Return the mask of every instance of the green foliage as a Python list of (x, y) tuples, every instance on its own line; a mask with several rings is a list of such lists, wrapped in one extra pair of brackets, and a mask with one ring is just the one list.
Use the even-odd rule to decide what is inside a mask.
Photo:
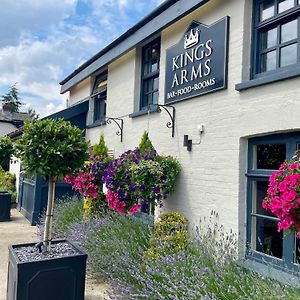
[(161, 215), (159, 219), (155, 222), (153, 234), (150, 241), (150, 246), (146, 253), (145, 257), (157, 259), (161, 255), (177, 253), (184, 250), (188, 248), (191, 243), (191, 239), (188, 230), (188, 220), (176, 212), (172, 212)]
[(69, 230), (71, 225), (76, 223), (82, 221), (83, 217), (83, 207), (82, 202), (79, 198), (75, 197), (68, 197), (64, 199), (59, 200), (56, 204), (55, 214), (53, 220), (53, 231), (56, 237), (62, 238), (67, 236), (66, 235)]
[(108, 155), (108, 148), (105, 143), (104, 136), (105, 135), (101, 134), (99, 143), (92, 146), (91, 151), (91, 155), (96, 155), (100, 157), (107, 157)]
[(175, 191), (176, 182), (178, 177), (180, 173), (181, 167), (179, 162), (177, 159), (170, 156), (157, 156), (156, 160), (160, 165), (162, 169), (163, 173), (164, 189), (167, 193), (171, 193)]
[(131, 275), (129, 269), (135, 266), (138, 267), (142, 264), (144, 251), (147, 249), (151, 232), (152, 224), (152, 218), (138, 218), (134, 216), (114, 215), (114, 216), (103, 219), (102, 225), (90, 232), (84, 246), (88, 253), (90, 266), (93, 272), (101, 276), (105, 275), (111, 278), (119, 278), (121, 279), (125, 277), (127, 281), (133, 281), (138, 283), (138, 279)]
[(106, 195), (102, 192), (99, 192), (97, 198), (95, 199), (91, 197), (85, 197), (84, 200), (83, 208), (84, 212), (84, 217), (85, 219), (90, 218), (92, 218), (96, 216), (104, 216), (108, 215), (112, 213), (112, 211), (108, 206), (106, 199)]
[(10, 90), (4, 95), (3, 95), (1, 100), (3, 104), (8, 104), (8, 102), (11, 106), (11, 112), (18, 112), (21, 105), (23, 105), (23, 104), (19, 99), (19, 93), (17, 88), (15, 83), (15, 85), (11, 86)]
[(0, 167), (0, 191), (6, 191), (10, 193), (12, 198), (12, 202), (16, 202), (16, 187), (15, 185), (16, 179), (15, 175), (5, 171)]
[(151, 152), (154, 148), (150, 139), (149, 138), (147, 130), (146, 132), (145, 130), (141, 139), (141, 141), (138, 148), (141, 155), (143, 155), (145, 153), (145, 149), (147, 153), (151, 153)]
[(10, 157), (13, 153), (13, 145), (10, 138), (6, 136), (0, 138), (0, 168), (1, 166), (4, 170), (8, 170), (9, 165)]
[(62, 177), (82, 167), (87, 157), (88, 144), (84, 141), (82, 131), (71, 123), (61, 118), (57, 120), (48, 119), (31, 121), (26, 121), (24, 127), (24, 132), (21, 138), (15, 143), (16, 155), (22, 160), (25, 170), (29, 173), (37, 173), (47, 178), (50, 177)]

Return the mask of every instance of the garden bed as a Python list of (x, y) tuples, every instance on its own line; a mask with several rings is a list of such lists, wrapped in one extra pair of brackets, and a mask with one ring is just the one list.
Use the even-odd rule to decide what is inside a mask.
[[(157, 257), (145, 257), (146, 252), (149, 248), (153, 227), (152, 218), (145, 217), (112, 215), (113, 216), (101, 216), (83, 220), (77, 200), (62, 204), (57, 206), (57, 217), (54, 222), (55, 234), (61, 237), (77, 238), (77, 242), (83, 246), (89, 257), (88, 266), (88, 272), (95, 277), (110, 283), (111, 288), (110, 295), (111, 299), (178, 299), (183, 300), (202, 299), (300, 299), (299, 291), (274, 280), (266, 278), (236, 265), (236, 237), (232, 234), (226, 234), (222, 228), (215, 223), (199, 228), (190, 242), (190, 246), (176, 253), (162, 253)], [(222, 239), (217, 241), (213, 232), (217, 232)]]

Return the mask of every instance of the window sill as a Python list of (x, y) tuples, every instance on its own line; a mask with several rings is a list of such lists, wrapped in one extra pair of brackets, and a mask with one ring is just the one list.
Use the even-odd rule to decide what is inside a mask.
[[(148, 110), (144, 109), (139, 111), (138, 111), (131, 114), (129, 114), (130, 119), (131, 118), (135, 118), (141, 116), (147, 115), (148, 114)], [(150, 105), (150, 109), (149, 111), (150, 113), (159, 112), (159, 107), (157, 106), (151, 107)]]
[(246, 259), (238, 261), (238, 265), (243, 268), (247, 269), (253, 272), (258, 273), (266, 277), (269, 277), (273, 279), (286, 284), (291, 285), (297, 288), (300, 288), (300, 284), (299, 277), (298, 273), (294, 273), (287, 269), (286, 270), (286, 271), (273, 267), (270, 263), (262, 263), (252, 259), (248, 258), (246, 258)]
[(106, 125), (106, 121), (97, 121), (91, 124), (86, 126), (87, 129), (97, 127)]
[(295, 77), (300, 76), (300, 69), (299, 67), (295, 67), (293, 68), (282, 72), (278, 72), (271, 74), (266, 74), (265, 76), (257, 78), (237, 84), (235, 85), (235, 89), (238, 91), (242, 91), (251, 88), (271, 83)]

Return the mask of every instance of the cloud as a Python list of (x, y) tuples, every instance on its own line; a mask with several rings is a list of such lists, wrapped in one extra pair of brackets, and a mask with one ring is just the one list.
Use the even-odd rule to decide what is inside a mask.
[(73, 13), (74, 13), (76, 1), (74, 0), (45, 0), (41, 1), (37, 0), (20, 0), (16, 1), (6, 0), (1, 0), (0, 21), (1, 19), (0, 34), (0, 46), (11, 44), (17, 44), (20, 38), (27, 35), (28, 32), (31, 33), (33, 32), (37, 34), (43, 31), (47, 32), (50, 27), (54, 26)]
[(162, 1), (158, 0), (141, 1), (125, 0), (35, 0), (20, 0), (16, 1), (2, 0), (0, 14), (0, 95), (7, 91), (12, 84), (17, 83), (22, 100), (28, 105), (24, 109), (30, 106), (43, 116), (64, 108), (67, 95), (60, 95), (60, 89), (59, 82), (81, 64), (134, 24)]

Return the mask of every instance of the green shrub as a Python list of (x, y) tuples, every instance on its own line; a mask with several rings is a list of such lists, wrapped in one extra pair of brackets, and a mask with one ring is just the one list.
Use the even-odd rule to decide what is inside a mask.
[(15, 185), (16, 179), (15, 175), (5, 171), (0, 167), (0, 191), (6, 191), (10, 193), (12, 198), (12, 202), (16, 202), (16, 187)]
[(188, 248), (191, 243), (191, 239), (188, 230), (188, 220), (176, 212), (172, 212), (161, 215), (154, 225), (154, 229), (153, 234), (150, 241), (150, 246), (146, 253), (145, 257), (152, 258), (157, 258), (161, 255), (177, 253), (184, 250)]
[(102, 133), (100, 137), (99, 143), (92, 146), (91, 149), (91, 155), (95, 155), (99, 157), (107, 157), (108, 155), (108, 148), (105, 143), (104, 136)]
[(7, 171), (8, 171), (9, 167), (10, 156), (13, 154), (13, 145), (10, 138), (6, 136), (0, 138), (0, 167)]
[(145, 130), (142, 137), (138, 148), (141, 155), (145, 154), (146, 153), (150, 153), (154, 151), (155, 152), (154, 148), (150, 139), (149, 138), (147, 130), (146, 132)]

